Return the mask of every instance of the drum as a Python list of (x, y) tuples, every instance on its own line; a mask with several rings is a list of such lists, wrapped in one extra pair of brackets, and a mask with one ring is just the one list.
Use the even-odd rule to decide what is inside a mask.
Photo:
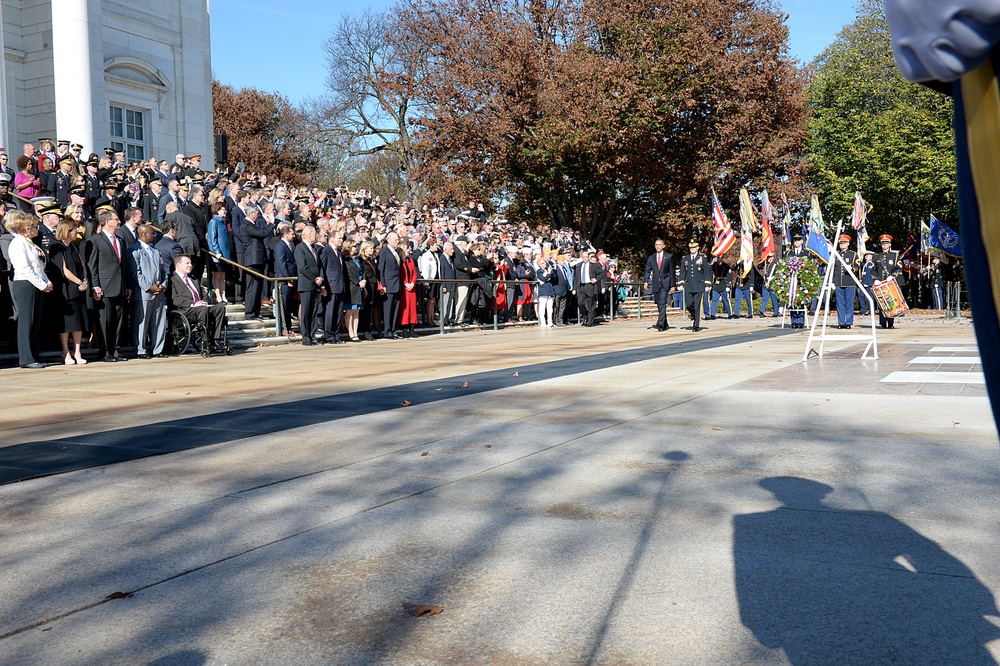
[(883, 282), (876, 281), (872, 289), (874, 298), (885, 317), (890, 318), (900, 316), (909, 309), (895, 278), (891, 276)]

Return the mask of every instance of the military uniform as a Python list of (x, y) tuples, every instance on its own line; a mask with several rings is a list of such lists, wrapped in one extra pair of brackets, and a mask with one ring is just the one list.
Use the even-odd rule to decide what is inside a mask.
[(943, 309), (943, 284), (944, 284), (942, 271), (940, 263), (932, 263), (927, 270), (928, 285), (930, 289), (932, 297), (932, 309), (939, 310)]
[[(805, 310), (794, 307), (788, 307), (792, 328), (799, 329), (803, 328), (805, 324)], [(787, 258), (809, 259), (811, 258), (809, 253), (804, 246), (795, 247), (788, 252)], [(802, 241), (802, 235), (795, 235), (792, 241)], [(793, 302), (793, 296), (789, 294), (790, 302)]]
[(729, 292), (731, 285), (732, 270), (729, 264), (722, 259), (718, 259), (712, 266), (713, 277), (711, 303), (706, 317), (713, 319), (716, 317), (719, 302), (721, 299), (726, 315), (731, 319), (733, 315), (732, 308)]
[[(832, 278), (835, 291), (838, 322), (838, 328), (847, 329), (853, 327), (854, 313), (854, 306), (856, 295), (856, 286), (850, 271), (857, 263), (857, 254), (849, 249), (840, 252), (843, 261), (836, 259), (833, 269), (834, 273)], [(841, 236), (841, 240), (847, 239), (849, 243), (849, 236)]]
[(678, 279), (678, 287), (683, 288), (685, 296), (685, 306), (694, 323), (692, 331), (700, 331), (700, 321), (702, 310), (702, 300), (706, 288), (712, 287), (713, 275), (709, 259), (703, 253), (698, 252), (694, 254), (689, 253), (684, 256), (680, 263), (680, 273)]
[[(902, 265), (899, 258), (900, 252), (892, 249), (885, 251), (878, 251), (873, 258), (873, 280), (878, 281), (884, 281), (891, 277), (895, 277), (900, 288), (905, 285), (905, 279), (902, 273)], [(880, 307), (879, 310), (879, 320), (881, 328), (894, 329), (894, 318), (885, 317)], [(891, 243), (891, 236), (883, 235), (880, 239), (888, 238)]]

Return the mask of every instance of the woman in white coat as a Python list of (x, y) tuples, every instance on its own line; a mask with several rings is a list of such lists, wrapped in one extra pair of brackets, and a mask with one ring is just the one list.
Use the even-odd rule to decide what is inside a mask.
[(33, 369), (46, 367), (39, 359), (42, 315), (42, 292), (50, 292), (54, 288), (44, 271), (46, 259), (44, 251), (35, 245), (32, 239), (37, 235), (39, 220), (33, 216), (21, 211), (11, 211), (4, 217), (4, 226), (15, 235), (9, 246), (10, 263), (13, 269), (13, 297), (16, 301), (18, 313), (17, 332), (20, 367)]

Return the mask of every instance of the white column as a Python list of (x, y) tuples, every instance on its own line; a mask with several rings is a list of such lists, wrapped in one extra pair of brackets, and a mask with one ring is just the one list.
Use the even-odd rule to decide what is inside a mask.
[(17, 150), (12, 150), (12, 146), (8, 142), (13, 133), (8, 131), (7, 82), (5, 60), (5, 49), (3, 27), (3, 13), (2, 2), (0, 2), (0, 146), (4, 147), (10, 156), (17, 154)]
[(85, 152), (95, 151), (92, 100), (90, 38), (88, 0), (52, 0), (53, 64), (55, 84), (56, 126), (57, 139), (64, 139), (83, 144)]

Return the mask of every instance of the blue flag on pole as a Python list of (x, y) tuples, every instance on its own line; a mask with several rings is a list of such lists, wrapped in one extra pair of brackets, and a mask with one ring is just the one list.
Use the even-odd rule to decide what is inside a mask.
[(810, 215), (808, 233), (805, 247), (825, 264), (829, 264), (830, 256), (830, 244), (825, 237), (824, 225), (817, 195), (813, 195), (810, 208)]
[(938, 220), (934, 215), (930, 215), (930, 232), (928, 240), (930, 247), (941, 251), (948, 255), (955, 257), (962, 257), (963, 253), (960, 236), (956, 232), (946, 225)]

